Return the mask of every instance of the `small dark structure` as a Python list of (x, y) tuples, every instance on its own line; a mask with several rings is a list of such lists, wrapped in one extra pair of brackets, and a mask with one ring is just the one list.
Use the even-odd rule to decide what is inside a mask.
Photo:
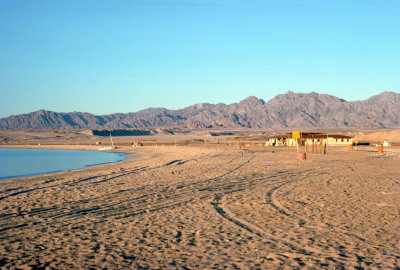
[(152, 135), (152, 132), (150, 130), (138, 129), (113, 129), (111, 130), (93, 130), (91, 131), (93, 135), (98, 136), (107, 137), (111, 135), (114, 136), (147, 136)]

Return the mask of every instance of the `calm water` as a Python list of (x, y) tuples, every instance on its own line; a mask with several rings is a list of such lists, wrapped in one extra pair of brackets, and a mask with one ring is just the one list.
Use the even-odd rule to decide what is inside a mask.
[(110, 152), (87, 151), (65, 150), (54, 150), (32, 149), (0, 149), (0, 179), (40, 174), (82, 168), (91, 165), (121, 161), (128, 157), (122, 154)]

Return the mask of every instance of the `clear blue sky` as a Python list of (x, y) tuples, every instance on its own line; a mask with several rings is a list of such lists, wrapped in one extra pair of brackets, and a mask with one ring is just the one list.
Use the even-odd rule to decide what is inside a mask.
[(348, 100), (364, 99), (384, 91), (400, 92), (400, 1), (396, 0), (258, 0), (135, 0), (123, 1), (81, 0), (49, 1), (31, 0), (0, 0), (0, 117), (43, 109), (61, 112), (84, 111), (99, 114), (118, 112), (132, 112), (149, 107), (163, 107), (175, 109), (202, 102), (217, 103), (233, 103), (252, 95), (268, 100), (278, 94), (289, 91), (329, 93)]

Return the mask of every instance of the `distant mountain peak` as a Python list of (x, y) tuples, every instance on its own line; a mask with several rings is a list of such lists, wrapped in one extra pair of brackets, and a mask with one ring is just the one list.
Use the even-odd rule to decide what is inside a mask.
[(43, 109), (41, 109), (36, 111), (33, 113), (37, 113), (40, 114), (49, 112), (50, 111)]
[(265, 103), (264, 100), (258, 98), (254, 96), (250, 96), (245, 99), (239, 102), (239, 104), (263, 104)]
[(394, 95), (398, 94), (392, 91), (385, 91), (379, 94), (377, 95)]
[(396, 97), (398, 94), (394, 92), (390, 91), (385, 91), (381, 93), (373, 96), (370, 98), (377, 97)]
[(260, 100), (256, 97), (254, 96), (250, 96), (245, 99), (244, 100), (244, 101), (248, 100), (246, 101), (256, 101)]

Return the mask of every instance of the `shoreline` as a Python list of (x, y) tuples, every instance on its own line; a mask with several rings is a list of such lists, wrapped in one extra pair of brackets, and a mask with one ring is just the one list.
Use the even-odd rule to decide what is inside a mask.
[[(41, 144), (2, 144), (4, 145), (0, 145), (0, 148), (11, 148), (18, 149), (22, 148), (27, 149), (47, 149), (68, 150), (73, 150), (92, 151), (100, 151), (99, 148), (102, 145), (79, 145), (53, 144), (49, 144), (45, 145)], [(116, 150), (128, 147), (129, 146), (117, 146), (119, 147), (113, 150)], [(119, 153), (122, 151), (106, 151), (109, 152), (115, 152)], [(125, 152), (121, 152), (129, 154), (131, 152), (127, 151)]]

